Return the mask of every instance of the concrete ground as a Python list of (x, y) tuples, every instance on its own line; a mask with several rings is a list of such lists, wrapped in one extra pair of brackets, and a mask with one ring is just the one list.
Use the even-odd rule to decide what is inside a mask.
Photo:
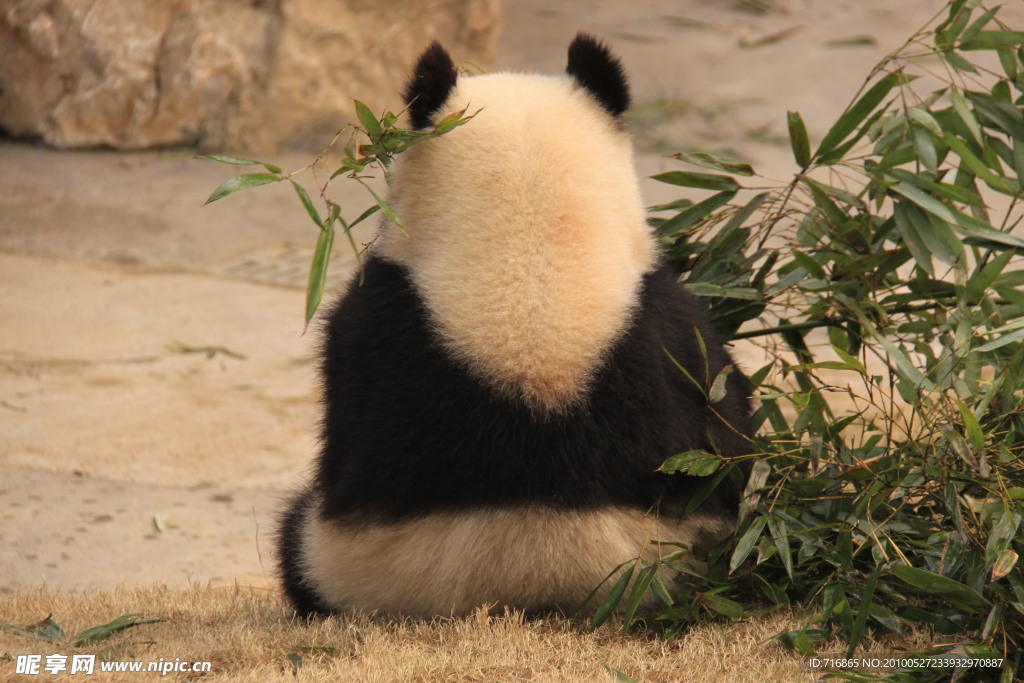
[[(264, 187), (202, 207), (209, 193), (237, 170), (179, 152), (56, 151), (18, 141), (1, 141), (0, 152), (0, 541), (0, 591), (45, 585), (74, 591), (151, 583), (269, 583), (272, 579), (270, 532), (283, 497), (301, 481), (314, 454), (317, 417), (316, 333), (303, 334), (303, 287), (316, 230), (287, 186)], [(509, 1), (496, 67), (550, 72), (564, 69), (565, 46), (579, 28), (605, 37), (622, 57), (636, 88), (635, 130), (643, 175), (676, 167), (660, 155), (693, 148), (741, 157), (778, 178), (794, 172), (784, 126), (786, 109), (800, 109), (814, 140), (821, 138), (878, 60), (901, 43), (944, 4), (938, 0), (784, 0), (749, 2), (718, 0), (575, 0), (561, 4)], [(331, 287), (340, 287), (353, 264), (343, 240), (337, 240)], [(336, 197), (355, 214), (368, 204), (360, 190), (337, 188)], [(298, 169), (313, 157), (306, 151), (269, 155), (280, 166)], [(676, 196), (669, 187), (645, 181), (651, 204)]]

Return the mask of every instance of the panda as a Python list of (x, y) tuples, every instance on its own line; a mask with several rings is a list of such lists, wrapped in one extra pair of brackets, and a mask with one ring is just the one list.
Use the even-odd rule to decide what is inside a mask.
[(416, 617), (463, 615), (485, 605), (539, 613), (572, 613), (619, 563), (716, 543), (734, 527), (740, 481), (719, 487), (696, 511), (682, 518), (683, 509), (705, 479), (657, 472), (666, 457), (692, 449), (714, 449), (727, 458), (751, 453), (749, 389), (739, 370), (728, 375), (726, 398), (709, 405), (706, 388), (732, 360), (698, 304), (659, 257), (632, 167), (631, 142), (622, 119), (631, 99), (622, 66), (601, 41), (582, 33), (571, 42), (565, 75), (498, 74), (459, 76), (446, 49), (435, 43), (421, 55), (404, 93), (414, 127), (429, 130), (445, 115), (468, 107), (479, 112), (468, 125), (409, 149), (394, 165), (387, 201), (404, 226), (384, 221), (362, 270), (325, 319), (321, 367), (324, 402), (320, 452), (310, 484), (291, 499), (277, 533), (279, 567), (286, 596), (301, 617), (350, 610)]

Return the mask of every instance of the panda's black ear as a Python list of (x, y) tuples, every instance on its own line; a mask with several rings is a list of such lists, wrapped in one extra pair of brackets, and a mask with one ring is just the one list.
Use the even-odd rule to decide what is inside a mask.
[(620, 116), (630, 106), (630, 96), (628, 84), (622, 64), (601, 41), (591, 35), (580, 32), (569, 46), (567, 73), (574, 78), (579, 85), (585, 89), (613, 116)]
[(433, 42), (421, 55), (404, 91), (404, 100), (407, 105), (411, 122), (417, 130), (432, 126), (431, 119), (447, 99), (456, 82), (457, 73), (449, 53), (438, 42)]

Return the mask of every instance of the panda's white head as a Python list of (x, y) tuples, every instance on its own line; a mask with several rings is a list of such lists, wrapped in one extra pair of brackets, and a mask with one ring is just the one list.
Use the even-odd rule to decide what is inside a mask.
[(405, 225), (405, 231), (385, 222), (375, 252), (384, 258), (406, 267), (431, 317), (431, 322), (447, 352), (502, 394), (538, 410), (557, 412), (585, 400), (590, 380), (630, 322), (644, 274), (654, 266), (655, 254), (632, 161), (632, 146), (621, 117), (630, 100), (620, 63), (597, 39), (581, 34), (570, 44), (567, 74), (555, 76), (504, 73), (467, 77), (458, 75), (447, 52), (435, 43), (421, 56), (405, 93), (412, 125), (427, 129), (447, 114), (467, 108), (477, 115), (469, 123), (439, 138), (411, 148), (396, 162), (388, 202)]

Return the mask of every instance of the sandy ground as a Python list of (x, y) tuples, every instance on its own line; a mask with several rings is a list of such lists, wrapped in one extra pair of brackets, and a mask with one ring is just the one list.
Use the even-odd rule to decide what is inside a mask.
[[(316, 334), (302, 335), (303, 287), (315, 232), (289, 187), (266, 187), (203, 208), (202, 201), (234, 169), (193, 158), (190, 152), (60, 152), (10, 140), (0, 144), (0, 592), (39, 585), (71, 591), (162, 582), (172, 586), (229, 582), (257, 585), (272, 581), (270, 532), (282, 497), (301, 480), (313, 455), (318, 408), (314, 365)], [(650, 127), (636, 133), (642, 151), (637, 164), (645, 175), (673, 166), (659, 154), (695, 148), (743, 157), (767, 174), (781, 176), (793, 171), (785, 130), (785, 109), (800, 109), (814, 139), (820, 139), (876, 62), (942, 6), (940, 0), (800, 0), (753, 3), (722, 0), (577, 0), (565, 3), (508, 0), (497, 68), (561, 71), (565, 47), (579, 28), (608, 38), (634, 78), (637, 120)], [(339, 239), (332, 276), (337, 289), (353, 262)], [(312, 155), (295, 151), (270, 158), (288, 169), (304, 165)], [(644, 188), (652, 203), (674, 196), (670, 188), (648, 181)], [(338, 189), (343, 204), (360, 211), (367, 203), (358, 191)], [(739, 8), (754, 5), (771, 7), (764, 14)]]

